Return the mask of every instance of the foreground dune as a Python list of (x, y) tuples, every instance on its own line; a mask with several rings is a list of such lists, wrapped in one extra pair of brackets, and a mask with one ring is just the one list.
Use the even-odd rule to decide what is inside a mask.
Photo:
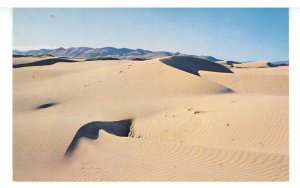
[[(260, 68), (254, 64), (248, 69), (241, 69), (214, 63), (189, 57), (169, 57), (138, 62), (127, 60), (114, 61), (60, 62), (45, 66), (30, 66), (13, 69), (13, 122), (13, 147), (14, 180), (19, 181), (287, 181), (289, 177), (288, 118), (288, 67)], [(92, 127), (81, 132), (83, 125), (96, 121), (105, 122), (112, 122), (129, 119), (132, 123), (127, 137), (116, 136), (115, 132), (102, 126)], [(70, 156), (64, 157), (67, 149), (76, 137), (77, 142)]]

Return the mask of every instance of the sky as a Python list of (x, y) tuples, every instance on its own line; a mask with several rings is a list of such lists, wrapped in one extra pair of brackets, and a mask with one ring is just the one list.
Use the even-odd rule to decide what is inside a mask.
[(130, 48), (135, 49), (139, 48), (154, 51), (162, 51), (179, 52), (191, 55), (210, 55), (222, 59), (239, 61), (262, 60), (274, 61), (283, 60), (288, 60), (288, 9), (252, 9), (248, 8), (244, 9), (240, 8), (233, 9), (229, 8), (211, 9), (200, 8), (196, 9), (187, 8), (183, 9), (152, 9), (148, 8), (142, 9), (116, 9), (101, 8), (97, 9), (43, 9), (14, 9), (13, 16), (14, 20), (13, 27), (13, 48), (16, 50), (28, 50), (45, 48), (50, 49), (61, 47), (88, 47), (99, 48), (103, 47)]

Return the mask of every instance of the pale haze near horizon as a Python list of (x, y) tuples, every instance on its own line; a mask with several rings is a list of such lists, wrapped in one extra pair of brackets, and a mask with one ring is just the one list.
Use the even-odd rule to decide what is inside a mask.
[(191, 55), (210, 55), (222, 59), (227, 59), (240, 61), (257, 60), (267, 60), (271, 61), (288, 60), (288, 9), (176, 9), (50, 9), (14, 9), (14, 19), (13, 48), (17, 50), (28, 50), (45, 48), (50, 49), (61, 47), (87, 47), (100, 48), (109, 46), (119, 48), (125, 47), (135, 49), (140, 48), (145, 50), (179, 52)]

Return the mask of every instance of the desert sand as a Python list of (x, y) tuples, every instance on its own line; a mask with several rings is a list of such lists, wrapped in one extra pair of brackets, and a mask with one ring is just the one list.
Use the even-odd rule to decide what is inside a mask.
[[(289, 66), (269, 67), (265, 61), (230, 65), (225, 62), (216, 63), (191, 57), (175, 56), (141, 61), (117, 60), (83, 61), (59, 59), (45, 66), (36, 66), (48, 60), (40, 58), (38, 64), (28, 57), (14, 58), (14, 65), (30, 64), (28, 66), (14, 67), (13, 72), (13, 180), (18, 181), (289, 181)], [(85, 124), (96, 121), (109, 121), (132, 120), (128, 136), (118, 136), (100, 129), (97, 139), (81, 137), (71, 154), (66, 157), (65, 153), (77, 132)]]

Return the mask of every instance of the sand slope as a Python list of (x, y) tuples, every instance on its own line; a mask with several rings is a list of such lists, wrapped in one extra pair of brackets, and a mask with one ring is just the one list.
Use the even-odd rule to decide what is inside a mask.
[[(234, 67), (228, 72), (205, 70), (201, 67), (200, 76), (192, 73), (199, 71), (197, 66), (184, 66), (191, 61), (187, 59), (175, 59), (168, 63), (180, 65), (175, 67), (162, 63), (160, 59), (144, 61), (96, 61), (68, 63), (59, 62), (52, 65), (23, 67), (13, 70), (13, 122), (13, 144), (14, 180), (21, 181), (144, 181), (287, 181), (289, 174), (288, 131), (288, 67), (239, 69)], [(97, 139), (81, 138), (71, 157), (63, 158), (66, 150), (80, 127), (92, 121), (114, 121), (123, 119), (134, 119), (128, 137), (120, 137), (101, 131)], [(48, 108), (38, 108), (51, 103)]]
[(231, 69), (235, 74), (213, 74), (210, 72), (202, 72), (202, 77), (207, 79), (224, 85), (233, 89), (238, 93), (242, 93), (266, 95), (272, 95), (288, 96), (289, 88), (288, 90), (289, 82), (289, 78), (288, 74), (289, 72), (288, 67), (282, 66), (283, 67), (265, 68), (238, 69), (235, 68)]

